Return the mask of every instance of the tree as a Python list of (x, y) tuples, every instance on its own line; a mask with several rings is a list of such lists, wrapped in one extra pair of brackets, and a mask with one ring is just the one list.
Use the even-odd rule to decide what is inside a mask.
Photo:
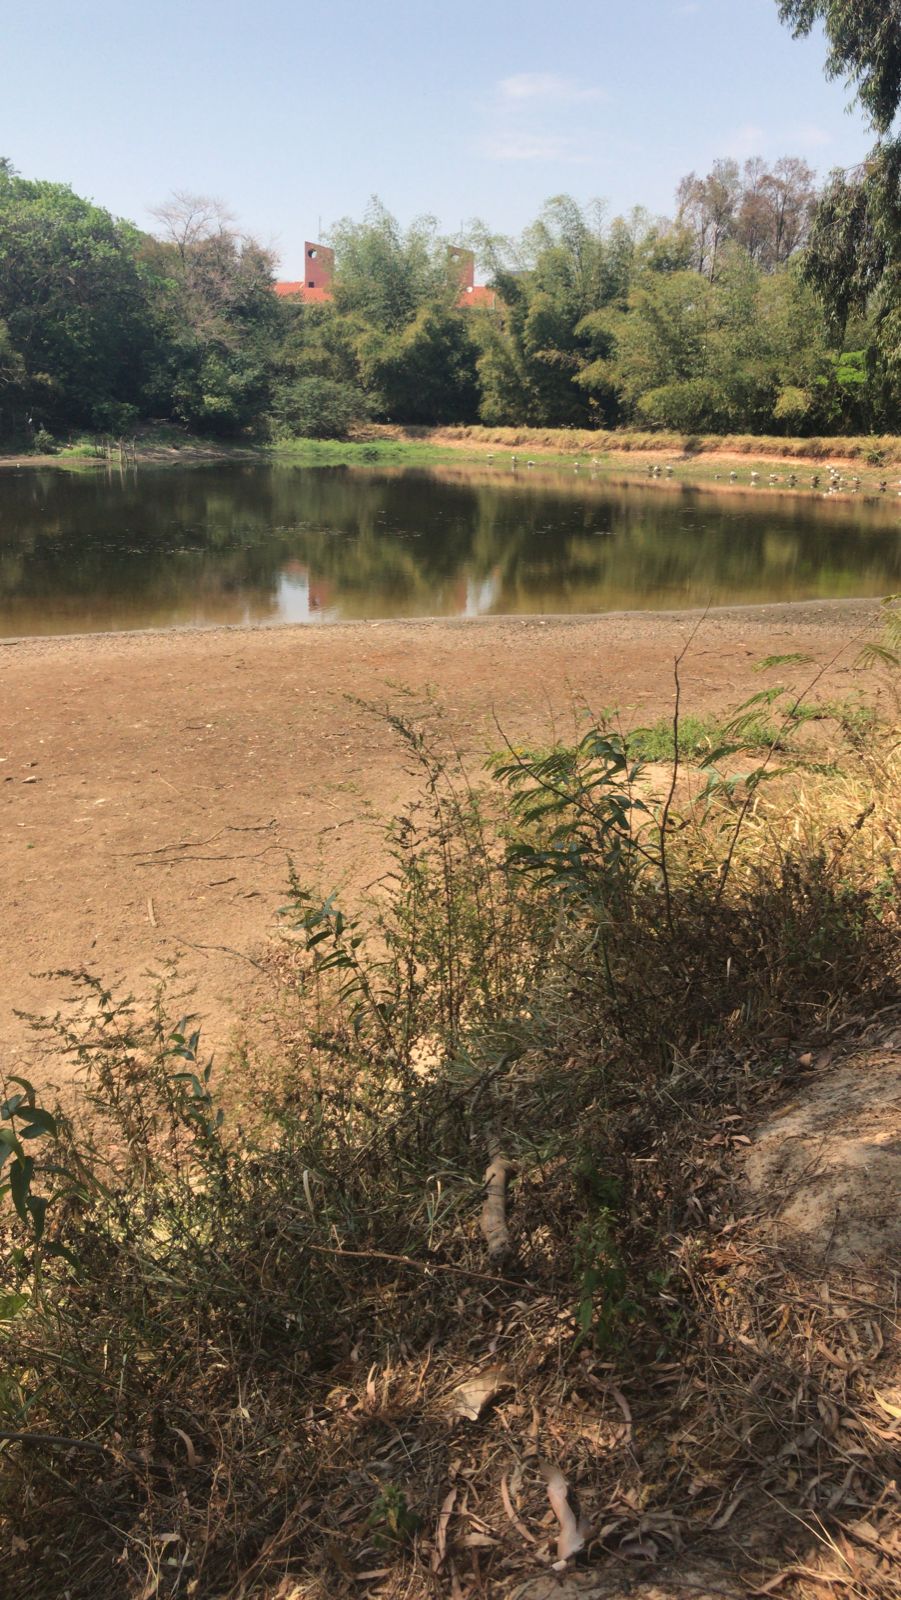
[(732, 235), (765, 271), (774, 271), (784, 265), (807, 242), (816, 207), (815, 172), (800, 158), (783, 157), (770, 169), (759, 157), (746, 161), (742, 176), (742, 191)]
[(14, 346), (6, 323), (0, 320), (0, 437), (15, 433), (27, 414), (28, 378), (23, 358)]
[(318, 353), (308, 344), (302, 365), (318, 362), (318, 375), (349, 386), (377, 416), (397, 422), (432, 424), (473, 421), (477, 413), (476, 348), (472, 334), (473, 312), (459, 308), (460, 274), (447, 240), (439, 236), (434, 218), (418, 218), (404, 231), (380, 201), (373, 199), (362, 224), (345, 219), (332, 229), (329, 237), (335, 251), (334, 308), (317, 323), (307, 323), (307, 307), (300, 308), (300, 328), (315, 329), (319, 337)]
[(772, 274), (764, 273), (742, 247), (732, 242), (722, 249), (719, 272), (713, 282), (693, 269), (670, 273), (645, 272), (637, 281), (626, 310), (609, 320), (612, 347), (608, 356), (585, 369), (579, 380), (587, 387), (612, 386), (624, 414), (648, 426), (689, 431), (807, 431), (843, 417), (833, 357), (827, 346), (822, 317), (814, 294), (794, 266)]
[(222, 202), (180, 191), (154, 213), (163, 224), (164, 236), (145, 252), (157, 280), (160, 345), (149, 391), (158, 408), (199, 430), (233, 435), (258, 426), (269, 408), (276, 355), (286, 319), (274, 293), (274, 256), (256, 241), (236, 231)]
[(678, 222), (695, 241), (691, 265), (711, 279), (715, 278), (725, 245), (731, 240), (741, 243), (758, 265), (766, 271), (778, 270), (806, 242), (815, 208), (815, 173), (802, 159), (784, 156), (771, 168), (760, 158), (749, 159), (741, 170), (735, 161), (717, 160), (707, 177), (699, 179), (693, 172), (681, 181), (677, 189)]
[(332, 228), (329, 238), (335, 252), (334, 299), (340, 312), (359, 316), (369, 325), (386, 331), (401, 329), (427, 304), (439, 304), (450, 310), (455, 305), (459, 291), (459, 274), (451, 259), (447, 242), (438, 235), (435, 218), (417, 217), (405, 232), (380, 200), (373, 197), (362, 224), (345, 218)]
[(553, 197), (518, 241), (492, 239), (481, 229), (482, 250), (504, 306), (503, 315), (476, 326), (481, 348), (479, 375), (482, 386), (481, 416), (487, 423), (522, 423), (563, 426), (615, 421), (615, 399), (600, 381), (592, 387), (581, 384), (580, 373), (604, 358), (610, 343), (605, 318), (599, 314), (625, 305), (637, 262), (659, 229), (641, 210), (605, 225), (603, 208), (597, 201), (583, 209), (568, 195)]
[(479, 396), (476, 378), (476, 351), (468, 323), (471, 313), (434, 304), (424, 304), (404, 327), (391, 329), (369, 328), (356, 341), (363, 388), (372, 395), (379, 412), (388, 420), (417, 424), (463, 423), (476, 420)]
[(231, 235), (234, 218), (220, 199), (180, 190), (173, 192), (169, 199), (152, 210), (152, 215), (162, 224), (163, 238), (174, 244), (186, 269), (196, 248), (212, 238)]
[(810, 240), (807, 274), (822, 296), (835, 337), (842, 337), (849, 315), (871, 309), (872, 337), (868, 360), (874, 384), (881, 387), (892, 423), (898, 421), (898, 394), (901, 387), (901, 138), (892, 132), (901, 99), (901, 12), (895, 0), (779, 0), (780, 17), (799, 35), (808, 34), (821, 20), (828, 40), (827, 74), (845, 77), (853, 85), (878, 140), (868, 159), (858, 169), (834, 172), (820, 202)]
[(778, 0), (780, 18), (791, 26), (796, 37), (809, 34), (817, 23), (822, 21), (829, 44), (826, 69), (830, 77), (845, 76), (856, 88), (856, 93), (879, 137), (888, 133), (895, 118), (901, 98), (901, 12), (895, 0)]
[(36, 426), (122, 427), (138, 413), (143, 380), (154, 338), (151, 283), (140, 262), (138, 230), (78, 196), (66, 185), (28, 181), (17, 176), (7, 160), (0, 165), (0, 320), (6, 327), (4, 364), (17, 405), (12, 417), (6, 399), (7, 428), (22, 430), (30, 416)]
[(723, 245), (732, 235), (741, 194), (741, 181), (738, 163), (733, 160), (718, 160), (707, 177), (699, 179), (693, 172), (682, 180), (677, 191), (679, 223), (691, 231), (695, 239), (695, 267), (712, 281), (715, 277)]
[(776, 268), (784, 264), (795, 252), (806, 244), (815, 211), (816, 195), (814, 184), (815, 174), (808, 164), (799, 158), (782, 157), (764, 179), (764, 190), (768, 204), (770, 224), (769, 248), (763, 263)]

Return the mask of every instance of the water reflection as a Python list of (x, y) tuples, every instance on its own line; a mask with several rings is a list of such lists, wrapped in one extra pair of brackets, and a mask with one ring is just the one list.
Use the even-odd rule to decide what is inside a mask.
[(350, 618), (606, 611), (881, 594), (901, 588), (901, 544), (897, 509), (887, 503), (744, 494), (716, 495), (691, 488), (623, 485), (544, 472), (517, 476), (489, 468), (388, 471), (213, 465), (112, 477), (45, 471), (0, 471), (0, 635), (222, 623), (325, 623)]

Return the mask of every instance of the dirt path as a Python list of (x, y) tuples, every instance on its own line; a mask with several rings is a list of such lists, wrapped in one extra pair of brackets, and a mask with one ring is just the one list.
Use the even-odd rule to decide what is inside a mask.
[[(324, 629), (220, 630), (36, 640), (0, 646), (0, 898), (5, 954), (0, 980), (0, 1060), (5, 1071), (35, 1070), (34, 1036), (15, 1011), (46, 1011), (58, 1004), (66, 985), (41, 973), (85, 964), (104, 979), (139, 991), (174, 956), (212, 1043), (223, 1044), (239, 1016), (266, 1011), (268, 981), (252, 963), (284, 899), (287, 857), (324, 888), (377, 875), (378, 817), (391, 814), (415, 786), (395, 736), (351, 697), (422, 708), (431, 690), (443, 709), (445, 729), (473, 760), (500, 741), (495, 718), (511, 739), (545, 740), (573, 732), (575, 706), (619, 707), (629, 726), (657, 718), (672, 706), (672, 660), (699, 619), (680, 613), (466, 622), (353, 624)], [(704, 620), (683, 669), (683, 706), (694, 712), (730, 706), (762, 685), (753, 667), (764, 655), (803, 650), (828, 667), (817, 693), (847, 694), (856, 642), (877, 608), (870, 601), (719, 610)]]

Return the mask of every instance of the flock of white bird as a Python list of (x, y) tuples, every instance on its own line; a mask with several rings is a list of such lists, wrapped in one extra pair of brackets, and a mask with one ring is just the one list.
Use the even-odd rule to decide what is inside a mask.
[[(829, 467), (827, 473), (814, 472), (810, 479), (810, 487), (815, 490), (820, 489), (824, 475), (827, 480), (823, 493), (827, 495), (842, 492), (856, 493), (862, 488), (862, 481), (859, 475), (846, 476), (835, 467)], [(674, 465), (653, 463), (647, 466), (647, 474), (649, 478), (673, 477)], [(586, 464), (594, 475), (599, 464), (592, 461), (585, 463), (575, 458), (572, 469), (577, 472)], [(789, 488), (796, 488), (800, 479), (795, 471), (791, 471), (784, 480)], [(748, 480), (753, 487), (761, 482), (761, 472), (752, 468)], [(773, 472), (768, 475), (768, 483), (772, 487), (784, 482), (779, 474)], [(881, 479), (878, 484), (878, 493), (885, 494), (888, 488), (888, 479)], [(521, 464), (521, 459), (515, 452), (509, 459), (514, 470)], [(740, 473), (734, 468), (728, 475), (729, 482), (739, 481)], [(526, 468), (534, 468), (537, 464), (534, 459), (526, 458), (525, 462)], [(493, 462), (495, 457), (493, 452), (488, 452), (487, 461)], [(721, 481), (723, 475), (715, 472), (714, 481)], [(901, 478), (897, 493), (901, 496)]]

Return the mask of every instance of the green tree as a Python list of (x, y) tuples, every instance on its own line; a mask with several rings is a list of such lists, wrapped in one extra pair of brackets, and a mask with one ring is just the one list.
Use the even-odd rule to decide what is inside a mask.
[(893, 123), (901, 96), (901, 13), (895, 0), (778, 0), (781, 19), (792, 27), (796, 37), (810, 33), (818, 21), (823, 23), (829, 46), (826, 69), (830, 77), (846, 77), (856, 88), (857, 95), (877, 133), (882, 136), (888, 133)]
[(165, 231), (162, 239), (147, 246), (145, 256), (155, 281), (158, 340), (154, 367), (146, 396), (152, 407), (201, 431), (231, 436), (259, 426), (270, 409), (278, 349), (285, 332), (286, 316), (274, 293), (274, 259), (271, 253), (234, 229), (231, 218), (218, 201), (181, 192), (155, 212)]
[(306, 320), (307, 307), (300, 309), (299, 338), (294, 339), (302, 370), (339, 383), (365, 396), (365, 407), (387, 421), (431, 424), (472, 421), (477, 413), (476, 346), (472, 338), (473, 312), (460, 308), (460, 270), (447, 241), (439, 235), (433, 218), (419, 218), (404, 231), (379, 200), (373, 200), (362, 224), (345, 219), (332, 229), (330, 237), (335, 251), (334, 308), (316, 322)]
[(28, 381), (24, 360), (13, 344), (6, 322), (0, 321), (0, 438), (14, 434), (27, 414), (28, 394)]
[(356, 342), (366, 327), (359, 319), (341, 315), (333, 304), (296, 301), (285, 303), (286, 327), (280, 347), (273, 384), (273, 417), (277, 431), (287, 436), (345, 438), (353, 425), (370, 415), (371, 403), (361, 384)]
[(843, 335), (849, 316), (869, 310), (872, 318), (868, 363), (872, 389), (881, 395), (883, 422), (896, 427), (901, 416), (901, 137), (894, 131), (901, 93), (901, 12), (895, 0), (779, 0), (780, 17), (799, 35), (807, 34), (821, 21), (828, 41), (827, 74), (849, 80), (877, 135), (877, 143), (861, 168), (833, 173), (818, 207), (807, 259), (807, 274), (822, 296), (835, 338)]
[(387, 331), (403, 328), (426, 304), (439, 304), (450, 310), (455, 306), (459, 290), (459, 271), (450, 258), (447, 242), (440, 237), (434, 217), (417, 218), (405, 232), (380, 200), (374, 197), (361, 223), (345, 218), (332, 228), (329, 238), (335, 252), (334, 300), (339, 312), (360, 317), (366, 325)]
[(692, 270), (642, 273), (624, 311), (606, 320), (612, 343), (610, 354), (584, 370), (579, 381), (588, 386), (614, 387), (624, 414), (648, 426), (690, 431), (807, 431), (843, 417), (833, 355), (828, 348), (822, 316), (814, 294), (794, 265), (772, 275), (764, 273), (743, 247), (732, 243), (722, 248), (716, 280)]
[(29, 424), (53, 429), (69, 424), (120, 428), (136, 416), (154, 337), (151, 283), (139, 259), (140, 236), (134, 228), (78, 196), (66, 185), (22, 180), (5, 160), (0, 168), (0, 320), (6, 327), (3, 355), (6, 426), (22, 432)]
[(434, 424), (475, 421), (479, 397), (476, 375), (476, 349), (468, 323), (473, 313), (434, 304), (422, 306), (413, 318), (402, 327), (390, 329), (370, 328), (357, 340), (361, 379), (381, 414), (389, 420), (418, 424)]
[(640, 210), (607, 226), (599, 202), (583, 209), (568, 195), (554, 197), (518, 241), (492, 239), (483, 228), (478, 233), (482, 252), (503, 302), (503, 316), (485, 320), (476, 328), (481, 347), (479, 374), (482, 390), (481, 414), (484, 422), (583, 426), (615, 421), (615, 403), (611, 391), (579, 384), (584, 367), (602, 360), (610, 343), (606, 327), (595, 314), (625, 304), (637, 259), (655, 228)]

